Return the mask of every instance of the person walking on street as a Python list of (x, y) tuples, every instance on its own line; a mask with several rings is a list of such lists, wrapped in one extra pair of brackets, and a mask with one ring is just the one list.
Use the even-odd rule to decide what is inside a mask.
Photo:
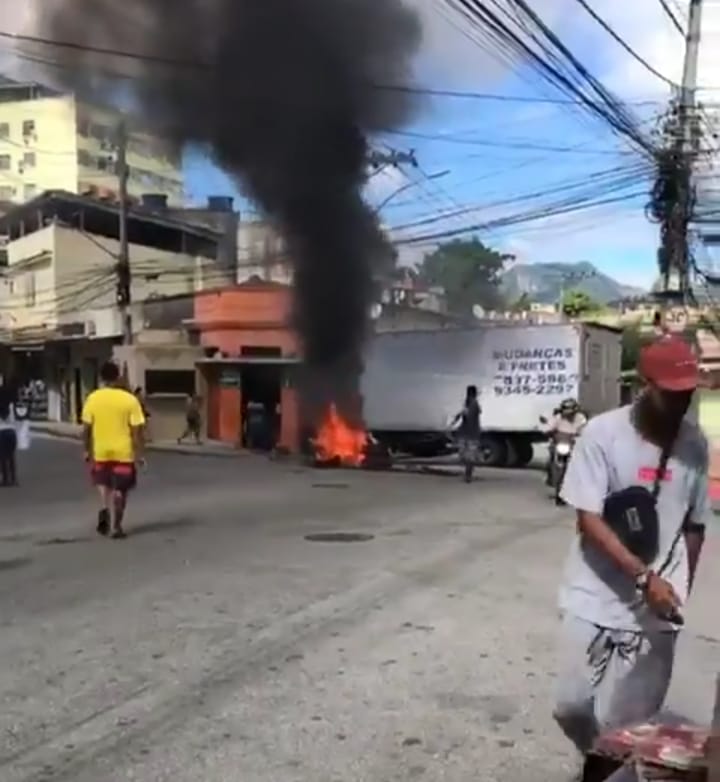
[(145, 418), (144, 437), (146, 443), (151, 443), (151, 429), (150, 425), (151, 419), (151, 415), (146, 402), (145, 395), (142, 388), (138, 386), (132, 391), (140, 404)]
[(145, 418), (138, 398), (124, 387), (118, 366), (112, 362), (106, 362), (100, 372), (103, 387), (91, 393), (85, 403), (82, 413), (84, 432), (85, 458), (91, 465), (93, 482), (98, 488), (101, 506), (98, 512), (97, 532), (103, 536), (111, 534), (114, 539), (126, 538), (123, 524), (127, 505), (128, 494), (137, 484), (137, 466), (144, 463), (143, 455)]
[(0, 399), (0, 485), (5, 487), (18, 486), (16, 465), (17, 439), (16, 424), (14, 418), (13, 407), (8, 398)]
[(466, 483), (471, 483), (474, 468), (478, 460), (481, 429), (480, 425), (481, 409), (478, 399), (478, 388), (474, 385), (469, 385), (466, 390), (466, 396), (463, 408), (453, 420), (453, 425), (460, 421), (460, 426), (458, 430), (460, 458), (464, 468), (464, 479)]
[(698, 426), (685, 418), (699, 382), (698, 362), (690, 346), (678, 336), (666, 336), (642, 349), (638, 368), (646, 386), (634, 404), (597, 416), (588, 423), (579, 438), (569, 464), (561, 497), (576, 510), (578, 533), (572, 545), (560, 594), (560, 606), (563, 614), (557, 699), (554, 718), (584, 758), (584, 782), (611, 778), (618, 766), (592, 753), (594, 742), (601, 731), (650, 720), (661, 709), (670, 683), (678, 634), (683, 623), (682, 610), (693, 584), (704, 539), (705, 525), (711, 511), (708, 496), (708, 445)]
[(186, 414), (186, 427), (184, 432), (178, 439), (178, 444), (182, 443), (189, 437), (193, 436), (197, 445), (201, 444), (201, 423), (200, 400), (197, 395), (188, 395)]

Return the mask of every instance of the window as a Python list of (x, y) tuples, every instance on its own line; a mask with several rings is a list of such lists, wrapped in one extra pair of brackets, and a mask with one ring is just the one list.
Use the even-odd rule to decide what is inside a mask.
[(33, 168), (36, 166), (36, 152), (25, 152), (23, 158), (23, 165), (24, 169)]
[(8, 201), (13, 199), (15, 193), (15, 188), (11, 186), (7, 185), (2, 185), (0, 188), (0, 200)]
[(145, 373), (145, 391), (147, 395), (158, 394), (174, 394), (191, 395), (195, 393), (195, 374), (194, 370), (147, 370)]
[(33, 184), (26, 184), (24, 187), (24, 199), (27, 200), (33, 199), (37, 194), (37, 185)]
[(10, 134), (10, 128), (9, 123), (0, 123), (0, 138), (5, 139), (9, 138)]
[(36, 129), (35, 120), (24, 120), (22, 128), (22, 134), (24, 138), (34, 136)]
[(25, 306), (30, 307), (34, 307), (36, 304), (36, 281), (34, 273), (28, 273), (25, 277)]
[(4, 155), (0, 155), (0, 170), (6, 171), (10, 170), (12, 165), (11, 156), (6, 154), (2, 154)]

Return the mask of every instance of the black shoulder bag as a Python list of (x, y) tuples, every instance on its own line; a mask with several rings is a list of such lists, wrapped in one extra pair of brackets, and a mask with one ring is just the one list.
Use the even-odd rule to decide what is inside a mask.
[(651, 564), (658, 556), (660, 535), (657, 502), (661, 487), (675, 441), (662, 450), (653, 486), (650, 491), (644, 486), (635, 485), (610, 494), (605, 501), (603, 511), (603, 518), (626, 547), (630, 551), (647, 565)]
[[(632, 486), (609, 495), (604, 504), (603, 517), (608, 524), (625, 546), (645, 564), (650, 565), (658, 557), (660, 532), (657, 501), (674, 445), (674, 440), (662, 450), (654, 482), (651, 491), (642, 486)], [(656, 574), (661, 576), (672, 561), (675, 549), (685, 529), (685, 519), (682, 519), (667, 556)], [(684, 620), (680, 612), (674, 611), (664, 619), (679, 625), (684, 624)]]

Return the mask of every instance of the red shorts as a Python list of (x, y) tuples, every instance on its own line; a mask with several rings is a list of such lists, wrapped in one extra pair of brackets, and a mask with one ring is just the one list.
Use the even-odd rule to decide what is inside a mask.
[(94, 485), (125, 493), (135, 488), (137, 481), (137, 473), (134, 463), (116, 462), (111, 461), (99, 462), (97, 461), (92, 464), (91, 474)]

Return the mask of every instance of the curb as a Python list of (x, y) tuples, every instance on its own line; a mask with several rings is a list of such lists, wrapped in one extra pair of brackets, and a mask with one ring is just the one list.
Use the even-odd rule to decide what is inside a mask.
[[(147, 452), (164, 453), (170, 453), (183, 456), (198, 456), (206, 458), (231, 459), (236, 459), (251, 456), (249, 452), (229, 448), (227, 452), (220, 450), (203, 450), (201, 445), (197, 450), (190, 450), (176, 447), (171, 444), (166, 445), (147, 443), (145, 449)], [(52, 430), (43, 428), (32, 428), (32, 435), (46, 438), (70, 441), (80, 443), (81, 438), (79, 433)]]

